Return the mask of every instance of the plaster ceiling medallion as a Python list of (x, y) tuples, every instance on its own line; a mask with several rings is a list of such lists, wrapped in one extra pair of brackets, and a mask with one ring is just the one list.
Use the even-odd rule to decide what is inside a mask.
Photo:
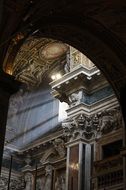
[(60, 57), (67, 52), (68, 48), (68, 47), (67, 45), (60, 42), (54, 42), (47, 44), (44, 48), (42, 47), (39, 52), (40, 53), (40, 57), (41, 59), (46, 58), (44, 59), (51, 60), (56, 59)]

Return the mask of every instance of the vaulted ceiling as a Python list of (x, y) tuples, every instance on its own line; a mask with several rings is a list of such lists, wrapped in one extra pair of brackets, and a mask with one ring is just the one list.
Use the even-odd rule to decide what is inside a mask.
[[(126, 84), (126, 65), (126, 34), (126, 2), (117, 0), (84, 0), (86, 1), (78, 0), (79, 1), (63, 0), (58, 1), (56, 0), (21, 0), (23, 1), (15, 0), (7, 0), (1, 1), (0, 20), (0, 46), (1, 68), (3, 67), (3, 62), (12, 64), (18, 51), (25, 40), (27, 38), (37, 31), (37, 32), (41, 33), (41, 37), (48, 37), (65, 42), (75, 47), (81, 51), (91, 59), (103, 72), (109, 81), (110, 81), (119, 98), (120, 89)], [(4, 60), (6, 56), (7, 60)]]
[[(63, 67), (66, 61), (66, 54), (68, 50), (68, 45), (65, 44), (59, 41), (48, 38), (41, 38), (36, 36), (32, 36), (28, 38), (27, 38), (19, 50), (16, 55), (13, 63), (7, 62), (7, 64), (5, 60), (4, 64), (4, 68), (5, 72), (14, 76), (15, 76), (15, 78), (21, 82), (25, 83), (27, 86), (27, 88), (32, 88), (39, 86), (45, 76), (47, 76), (47, 73), (52, 72), (52, 71), (57, 65), (61, 65), (61, 67)], [(8, 59), (7, 55), (4, 60)], [(9, 48), (11, 49), (11, 45)]]

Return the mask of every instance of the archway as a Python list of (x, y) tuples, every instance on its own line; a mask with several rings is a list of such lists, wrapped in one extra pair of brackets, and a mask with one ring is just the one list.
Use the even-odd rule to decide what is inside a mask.
[(18, 50), (26, 38), (31, 34), (39, 32), (41, 37), (45, 37), (60, 40), (71, 45), (86, 55), (104, 74), (107, 79), (111, 84), (118, 98), (119, 98), (120, 94), (120, 90), (125, 84), (125, 49), (122, 43), (117, 39), (118, 38), (103, 26), (94, 20), (87, 18), (83, 18), (77, 17), (73, 18), (57, 17), (53, 17), (53, 14), (51, 18), (46, 17), (41, 19), (36, 22), (31, 24), (30, 29), (25, 31), (25, 34), (22, 33), (24, 39), (18, 39), (16, 44), (12, 49), (10, 53), (12, 55), (8, 57), (5, 63), (6, 66), (7, 62), (12, 63)]
[[(106, 119), (106, 115), (105, 118), (103, 119)], [(70, 166), (73, 167), (73, 166), (74, 165)], [(105, 112), (104, 114), (106, 114)], [(109, 118), (111, 118), (110, 116)], [(81, 119), (81, 118), (80, 117), (80, 119)], [(105, 125), (106, 125), (106, 124), (105, 123)], [(112, 125), (113, 125), (113, 124), (112, 123)], [(76, 136), (76, 135), (75, 134), (75, 136)]]
[[(119, 95), (120, 89), (123, 85), (122, 81), (123, 81), (125, 85), (125, 72), (123, 64), (123, 61), (117, 48), (113, 49), (113, 46), (110, 45), (108, 40), (110, 36), (108, 32), (106, 39), (102, 40), (102, 37), (97, 30), (102, 28), (100, 28), (96, 26), (90, 27), (86, 25), (87, 21), (87, 19), (84, 23), (78, 24), (75, 26), (71, 21), (69, 22), (64, 19), (60, 23), (54, 19), (54, 21), (46, 19), (47, 22), (48, 20), (48, 24), (46, 24), (41, 28), (40, 26), (39, 33), (40, 31), (40, 36), (45, 37), (51, 37), (55, 39), (61, 40), (77, 48), (91, 59), (105, 75), (113, 87), (119, 99)], [(37, 24), (34, 29), (33, 30), (34, 32), (37, 28)], [(94, 35), (92, 31), (90, 30), (95, 30), (95, 34)], [(106, 32), (103, 29), (102, 33)], [(116, 41), (117, 45), (120, 43)], [(118, 70), (118, 67), (120, 67), (120, 70)], [(37, 31), (36, 34), (37, 36)]]

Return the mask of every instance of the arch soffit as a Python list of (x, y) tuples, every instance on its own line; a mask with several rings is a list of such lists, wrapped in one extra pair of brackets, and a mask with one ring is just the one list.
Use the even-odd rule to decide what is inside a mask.
[[(118, 98), (119, 98), (120, 89), (125, 85), (126, 78), (125, 73), (126, 72), (125, 61), (126, 58), (125, 53), (126, 52), (124, 46), (122, 42), (118, 40), (116, 36), (109, 31), (103, 26), (93, 20), (87, 19), (83, 19), (79, 18), (74, 20), (74, 18), (70, 19), (62, 18), (58, 18), (52, 17), (51, 19), (49, 18), (45, 18), (43, 19), (44, 21), (39, 20), (35, 25), (34, 23), (31, 29), (30, 33), (32, 34), (35, 30), (39, 29), (41, 32), (41, 37), (53, 38), (59, 40), (60, 40), (71, 45), (79, 50), (87, 56), (104, 74), (107, 79), (111, 84)], [(11, 53), (15, 52), (11, 58), (11, 62), (13, 62), (17, 51), (15, 51), (16, 48), (19, 49), (26, 38), (24, 38), (23, 40), (19, 42), (16, 46), (13, 47)], [(27, 33), (26, 37), (29, 35)]]

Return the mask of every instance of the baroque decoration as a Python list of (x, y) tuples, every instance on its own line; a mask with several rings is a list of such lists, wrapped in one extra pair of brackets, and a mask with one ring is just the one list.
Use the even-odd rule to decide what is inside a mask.
[[(13, 179), (15, 178), (11, 179), (10, 186), (10, 190), (20, 190), (25, 188), (25, 183), (23, 178), (21, 178)], [(3, 174), (0, 178), (0, 190), (6, 190), (8, 185), (8, 176), (3, 176)]]
[(57, 138), (54, 140), (50, 141), (50, 145), (54, 145), (50, 147), (48, 147), (48, 148), (45, 152), (45, 153), (42, 157), (40, 161), (41, 164), (48, 163), (46, 162), (51, 162), (53, 159), (53, 161), (58, 158), (61, 159), (65, 157), (66, 155), (66, 149), (64, 140), (61, 138)]
[(66, 154), (65, 144), (63, 140), (64, 139), (58, 138), (54, 140), (53, 143), (54, 146), (60, 157), (63, 158)]
[(90, 116), (89, 117), (83, 114), (80, 114), (76, 117), (67, 119), (62, 125), (63, 129), (64, 136), (66, 136), (70, 141), (73, 140), (80, 138), (87, 139), (85, 140), (90, 140), (101, 137), (101, 136), (111, 132), (120, 128), (121, 126), (122, 128), (122, 121), (120, 111), (117, 109), (114, 109), (110, 110), (105, 110), (103, 111)]
[(25, 174), (25, 190), (31, 190), (32, 188), (33, 181), (33, 177), (32, 173), (29, 172)]
[(71, 57), (70, 62), (70, 70), (74, 69), (78, 64), (82, 64), (83, 66), (89, 70), (94, 69), (92, 68), (96, 67), (92, 62), (92, 61), (79, 51), (76, 49), (70, 46), (70, 59)]
[(22, 46), (17, 54), (12, 67), (12, 76), (13, 74), (16, 78), (18, 80), (26, 84), (28, 89), (33, 88), (31, 87), (39, 86), (45, 74), (50, 68), (51, 66), (53, 67), (58, 61), (61, 65), (62, 60), (68, 49), (68, 46), (65, 44), (61, 42), (54, 40), (46, 38), (29, 37)]

